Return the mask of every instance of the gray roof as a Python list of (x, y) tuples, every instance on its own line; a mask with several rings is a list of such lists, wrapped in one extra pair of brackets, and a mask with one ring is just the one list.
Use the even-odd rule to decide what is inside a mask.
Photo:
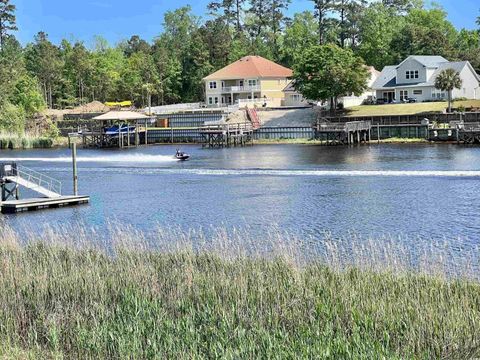
[(436, 68), (439, 64), (448, 62), (448, 60), (441, 56), (410, 56), (396, 67), (400, 67), (403, 63), (404, 62), (410, 59), (416, 60), (418, 62), (424, 66), (428, 68)]
[(460, 72), (466, 67), (464, 66), (469, 66), (473, 72), (474, 72), (478, 80), (479, 76), (475, 72), (467, 60), (461, 62), (444, 62), (436, 65), (436, 69), (432, 76), (426, 82), (410, 83), (397, 83), (396, 72), (397, 66), (386, 66), (382, 71), (380, 75), (372, 86), (373, 89), (387, 89), (397, 87), (429, 87), (434, 86), (436, 78), (440, 72), (446, 69), (453, 69), (458, 72)]

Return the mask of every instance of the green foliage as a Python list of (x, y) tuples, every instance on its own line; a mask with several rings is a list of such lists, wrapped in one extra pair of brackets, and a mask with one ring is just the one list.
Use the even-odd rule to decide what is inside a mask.
[[(7, 102), (22, 108), (29, 119), (44, 108), (71, 108), (95, 100), (102, 102), (109, 101), (131, 100), (138, 107), (184, 102), (196, 102), (204, 100), (203, 77), (246, 55), (260, 55), (292, 68), (304, 57), (307, 50), (315, 45), (334, 45), (351, 50), (367, 64), (380, 70), (386, 65), (396, 64), (409, 55), (442, 55), (450, 60), (469, 60), (476, 69), (480, 69), (480, 32), (473, 30), (456, 30), (448, 20), (445, 11), (437, 5), (426, 7), (421, 0), (310, 0), (311, 10), (295, 14), (291, 20), (287, 15), (291, 0), (213, 0), (207, 7), (211, 16), (204, 20), (193, 14), (191, 6), (184, 6), (164, 14), (163, 31), (150, 43), (136, 34), (114, 46), (99, 36), (91, 48), (82, 43), (64, 40), (59, 44), (52, 43), (45, 32), (39, 32), (32, 42), (23, 48), (11, 34), (15, 29), (15, 8), (9, 0), (0, 0), (0, 34), (3, 25), (0, 56), (0, 101)], [(347, 91), (341, 86), (348, 93), (356, 92), (355, 87)]]
[(405, 25), (392, 43), (392, 47), (396, 50), (397, 56), (397, 60), (402, 60), (411, 55), (439, 55), (448, 58), (452, 58), (455, 53), (454, 46), (456, 35), (456, 31), (453, 25), (447, 19), (447, 14), (441, 7), (435, 7), (429, 10), (416, 8), (412, 9), (405, 18)]
[(23, 134), (25, 129), (26, 117), (25, 111), (22, 107), (14, 105), (8, 102), (0, 103), (0, 131), (7, 132), (15, 134)]
[(287, 65), (292, 67), (295, 62), (295, 57), (305, 52), (305, 50), (318, 42), (317, 27), (316, 21), (312, 12), (306, 11), (304, 12), (295, 14), (292, 23), (285, 29), (285, 33), (282, 50), (283, 62)]
[(16, 6), (10, 3), (10, 0), (0, 0), (0, 50), (2, 49), (5, 41), (8, 36), (10, 31), (14, 31), (18, 29), (16, 25), (16, 18), (15, 14)]
[(358, 49), (358, 54), (365, 60), (366, 64), (373, 66), (377, 69), (381, 69), (385, 66), (395, 64), (400, 55), (398, 55), (392, 45), (393, 41), (398, 37), (404, 25), (405, 20), (404, 17), (396, 16), (393, 8), (385, 6), (380, 3), (375, 3), (366, 9), (360, 22), (360, 26), (362, 30), (362, 40)]
[(445, 69), (439, 73), (435, 80), (435, 87), (440, 90), (444, 91), (448, 93), (448, 109), (451, 113), (452, 103), (452, 91), (455, 89), (460, 89), (462, 86), (462, 80), (459, 73), (453, 69)]
[(367, 85), (368, 71), (364, 64), (362, 59), (357, 56), (349, 49), (343, 49), (335, 45), (314, 45), (304, 51), (297, 59), (294, 69), (294, 76), (296, 83), (296, 87), (305, 98), (313, 100), (319, 100), (336, 99), (340, 96), (351, 94), (359, 95), (363, 93)]
[(36, 79), (25, 73), (17, 82), (15, 85), (14, 91), (10, 98), (10, 100), (13, 104), (21, 107), (25, 112), (27, 117), (31, 117), (40, 112), (46, 107), (45, 102), (40, 90), (39, 85)]

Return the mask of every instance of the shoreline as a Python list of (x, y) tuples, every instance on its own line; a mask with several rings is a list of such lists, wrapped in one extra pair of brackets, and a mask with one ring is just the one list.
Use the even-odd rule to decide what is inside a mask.
[[(41, 149), (61, 149), (68, 148), (68, 137), (61, 137), (54, 139), (41, 137), (37, 138), (14, 138), (13, 140), (10, 138), (6, 139), (0, 137), (0, 151), (24, 150)], [(303, 138), (297, 139), (270, 139), (254, 140), (252, 145), (296, 145), (317, 146), (324, 145), (325, 141)], [(456, 144), (456, 142), (448, 141), (441, 141), (435, 142), (420, 138), (391, 138), (378, 141), (374, 140), (364, 145), (391, 144)], [(202, 145), (199, 143), (155, 143), (146, 145), (147, 146), (185, 146)], [(144, 147), (145, 145), (140, 146)]]

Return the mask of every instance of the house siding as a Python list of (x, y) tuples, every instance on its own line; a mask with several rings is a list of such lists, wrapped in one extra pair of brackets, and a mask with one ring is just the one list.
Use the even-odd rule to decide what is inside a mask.
[[(427, 81), (427, 69), (421, 64), (417, 61), (413, 59), (408, 59), (402, 64), (398, 67), (397, 72), (397, 83), (402, 84), (413, 84)], [(419, 79), (406, 79), (406, 71), (419, 71)]]
[(461, 72), (460, 71), (460, 76), (462, 80), (462, 89), (455, 89), (452, 93), (453, 98), (463, 98), (472, 99), (480, 99), (480, 91), (479, 86), (480, 86), (479, 82), (468, 66), (465, 66)]

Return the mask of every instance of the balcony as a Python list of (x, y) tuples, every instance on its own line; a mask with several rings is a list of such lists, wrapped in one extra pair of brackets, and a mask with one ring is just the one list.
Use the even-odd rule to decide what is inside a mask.
[(261, 87), (258, 85), (254, 85), (256, 86), (237, 86), (225, 87), (221, 88), (221, 92), (224, 93), (243, 93), (256, 92), (261, 91)]

